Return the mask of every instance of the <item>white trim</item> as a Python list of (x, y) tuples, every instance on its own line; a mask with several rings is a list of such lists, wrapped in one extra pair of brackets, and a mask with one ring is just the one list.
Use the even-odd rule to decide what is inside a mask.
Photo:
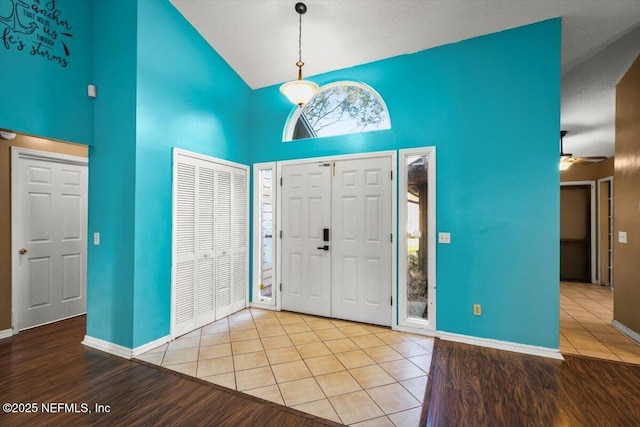
[[(330, 162), (348, 160), (379, 158), (389, 158), (391, 163), (390, 167), (395, 180), (391, 182), (391, 231), (394, 235), (394, 241), (391, 247), (391, 289), (393, 297), (397, 295), (397, 246), (398, 238), (396, 234), (397, 226), (397, 185), (393, 185), (397, 180), (397, 152), (394, 150), (383, 151), (319, 157), (289, 160), (276, 162), (276, 182), (279, 187), (282, 174), (282, 167), (285, 166), (299, 164), (309, 164), (323, 162)], [(276, 276), (278, 279), (276, 290), (276, 310), (281, 312), (281, 296), (279, 284), (281, 270), (282, 266), (281, 262), (282, 256), (281, 251), (283, 246), (277, 244), (276, 271)], [(394, 297), (391, 312), (391, 326), (395, 325), (397, 298)], [(279, 235), (281, 228), (281, 215), (277, 215), (276, 227), (273, 232), (279, 239)], [(278, 210), (282, 205), (282, 191), (277, 191), (277, 202)]]
[[(599, 179), (597, 191), (598, 195), (598, 275), (597, 282), (602, 285), (602, 191), (601, 193), (602, 184), (608, 181), (609, 183), (609, 197), (611, 200), (611, 210), (613, 214), (613, 176), (607, 176), (609, 177)], [(609, 242), (609, 248), (613, 253), (613, 242)], [(611, 237), (613, 240), (613, 226), (611, 229)], [(613, 270), (613, 265), (610, 265), (612, 272)], [(609, 259), (609, 264), (614, 260)], [(609, 218), (607, 216), (607, 222), (609, 222)]]
[(30, 149), (12, 146), (11, 148), (11, 152), (16, 154), (20, 159), (46, 161), (58, 163), (88, 166), (89, 162), (88, 158), (51, 152)]
[(640, 344), (640, 334), (632, 330), (618, 321), (617, 320), (613, 320), (612, 322), (612, 326), (626, 336), (630, 338)]
[(211, 156), (198, 153), (174, 147), (173, 150), (174, 156), (179, 155), (189, 157), (196, 159), (228, 166), (232, 167), (245, 169), (248, 173), (250, 169), (249, 165), (234, 162), (226, 160)]
[(596, 192), (595, 188), (596, 180), (589, 180), (587, 181), (565, 181), (560, 183), (560, 186), (590, 186), (590, 226), (591, 266), (591, 282), (595, 284), (599, 283), (597, 279), (596, 270), (597, 255), (596, 246), (597, 239), (596, 230)]
[[(400, 163), (398, 170), (399, 180), (397, 203), (399, 204), (399, 218), (404, 221), (398, 223), (398, 282), (397, 286), (398, 316), (394, 316), (395, 321), (393, 325), (400, 330), (405, 328), (414, 331), (436, 331), (436, 237), (436, 148), (432, 146), (410, 149), (399, 150), (398, 158)], [(428, 288), (429, 319), (411, 319), (406, 316), (407, 311), (406, 298), (402, 296), (406, 294), (407, 272), (407, 238), (405, 218), (407, 218), (407, 199), (406, 195), (407, 181), (407, 172), (405, 159), (410, 156), (427, 156), (427, 197), (428, 201), (427, 224), (428, 246), (427, 250)]]
[[(370, 86), (364, 83), (360, 82), (344, 80), (329, 83), (319, 88), (317, 92), (314, 94), (314, 98), (320, 93), (335, 87), (344, 86), (354, 86), (362, 89), (369, 93), (382, 105), (389, 120), (389, 128), (364, 130), (362, 133), (371, 131), (386, 130), (391, 129), (391, 116), (387, 105), (384, 100), (378, 92)], [(298, 119), (302, 113), (304, 108), (300, 108), (296, 105), (291, 111), (285, 123), (282, 136), (282, 142), (293, 142), (299, 140), (293, 140), (293, 133)], [(324, 137), (315, 137), (319, 139)]]
[(392, 330), (402, 332), (409, 333), (417, 335), (421, 335), (429, 337), (439, 337), (439, 333), (434, 330), (428, 329), (421, 325), (417, 327), (411, 326), (398, 325), (394, 325)]
[(366, 159), (384, 157), (395, 157), (397, 153), (395, 150), (388, 150), (384, 151), (370, 152), (338, 155), (318, 157), (288, 160), (275, 162), (280, 167), (282, 166), (311, 163), (328, 162), (346, 160)]
[(14, 335), (14, 330), (12, 329), (7, 329), (5, 330), (1, 330), (0, 333), (0, 340), (3, 339), (11, 337)]
[[(611, 253), (613, 253), (613, 228), (612, 230), (613, 222), (613, 176), (602, 178), (597, 180), (597, 206), (598, 214), (597, 231), (598, 265), (598, 272), (597, 283), (602, 284), (602, 222), (602, 202), (601, 187), (604, 182), (609, 182), (609, 196), (611, 200), (610, 207), (609, 206), (611, 220), (609, 223), (612, 239), (609, 245)], [(613, 258), (611, 255), (609, 262), (611, 272), (613, 273)], [(613, 287), (613, 274), (611, 274), (610, 281), (610, 287)]]
[(136, 357), (147, 352), (156, 348), (171, 341), (171, 337), (169, 334), (165, 336), (135, 348), (132, 351), (132, 357)]
[(274, 305), (261, 303), (259, 302), (252, 302), (247, 306), (250, 308), (254, 308), (267, 310), (274, 311), (278, 311), (276, 306)]
[[(249, 303), (253, 306), (264, 308), (275, 308), (278, 299), (276, 289), (279, 287), (277, 265), (277, 250), (279, 237), (276, 232), (278, 211), (277, 198), (279, 183), (277, 176), (276, 166), (276, 162), (266, 162), (253, 164), (253, 237), (252, 241), (253, 257), (253, 271), (251, 288), (252, 292), (253, 302)], [(272, 294), (272, 298), (264, 298), (261, 302), (256, 299), (260, 299), (259, 292), (261, 265), (261, 259), (260, 255), (261, 251), (260, 239), (261, 221), (260, 190), (261, 186), (260, 177), (261, 170), (272, 170), (272, 215), (273, 219), (272, 230), (273, 233), (272, 238), (273, 245), (272, 250), (273, 263)]]
[[(282, 311), (282, 298), (280, 280), (282, 268), (281, 262), (282, 252), (280, 241), (280, 231), (282, 227), (281, 220), (281, 215), (277, 215), (275, 224), (274, 233), (277, 237), (278, 243), (276, 246), (276, 268), (275, 275), (278, 279), (276, 283), (274, 283), (275, 287), (274, 293), (276, 300), (276, 311)], [(279, 188), (282, 177), (282, 166), (291, 162), (276, 162), (275, 176), (276, 184)], [(282, 191), (279, 189), (276, 193), (276, 204), (278, 211), (282, 205)]]
[(115, 344), (110, 342), (85, 335), (84, 339), (82, 342), (83, 345), (120, 357), (127, 359), (131, 359), (133, 356), (133, 350), (129, 348)]
[(564, 359), (559, 349), (558, 349), (529, 345), (497, 340), (470, 336), (445, 332), (437, 332), (436, 334), (440, 339), (472, 345), (474, 345), (508, 351), (561, 360), (565, 360)]

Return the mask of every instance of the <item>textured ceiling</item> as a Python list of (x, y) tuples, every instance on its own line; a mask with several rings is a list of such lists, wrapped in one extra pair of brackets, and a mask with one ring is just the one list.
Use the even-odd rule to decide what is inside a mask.
[[(610, 99), (617, 82), (640, 51), (640, 41), (637, 37), (623, 46), (618, 41), (626, 35), (638, 33), (634, 29), (640, 25), (640, 0), (501, 0), (463, 0), (375, 0), (307, 0), (308, 11), (303, 17), (303, 56), (306, 76), (313, 75), (429, 48), (556, 17), (563, 16), (562, 53), (563, 79), (563, 126), (570, 132), (565, 140), (566, 148), (578, 156), (613, 154), (612, 119), (614, 104), (581, 101), (582, 98), (601, 99), (606, 87)], [(294, 9), (295, 1), (264, 0), (170, 0), (210, 44), (253, 89), (280, 83), (296, 77), (298, 16)], [(584, 65), (607, 49), (620, 49), (609, 55), (619, 59), (613, 63), (601, 62), (597, 73), (581, 71)], [(584, 94), (595, 81), (599, 92), (590, 97)], [(565, 107), (570, 110), (571, 120), (565, 120)], [(588, 115), (590, 124), (581, 123)], [(571, 86), (570, 94), (564, 91), (566, 86)], [(588, 143), (584, 139), (588, 133), (591, 137)]]

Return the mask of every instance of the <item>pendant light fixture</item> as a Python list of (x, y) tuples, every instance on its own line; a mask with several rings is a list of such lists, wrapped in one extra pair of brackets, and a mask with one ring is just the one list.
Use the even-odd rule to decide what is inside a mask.
[(302, 20), (302, 16), (307, 10), (307, 6), (303, 3), (300, 2), (295, 5), (295, 11), (299, 14), (299, 58), (295, 65), (298, 67), (298, 79), (283, 84), (280, 88), (281, 93), (285, 95), (292, 103), (296, 104), (300, 107), (311, 99), (320, 87), (315, 83), (307, 80), (303, 80), (302, 75), (302, 68), (304, 64), (301, 59), (301, 42)]

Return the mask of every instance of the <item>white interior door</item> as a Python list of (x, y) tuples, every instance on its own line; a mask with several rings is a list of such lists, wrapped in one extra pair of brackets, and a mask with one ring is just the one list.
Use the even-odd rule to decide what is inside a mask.
[(86, 312), (86, 256), (87, 208), (87, 159), (68, 156), (60, 156), (13, 148), (12, 153), (12, 202), (13, 254), (14, 328), (20, 330), (78, 315)]
[(312, 163), (308, 164), (287, 165), (282, 167), (282, 213), (281, 217), (282, 243), (282, 309), (323, 316), (331, 316), (331, 266), (330, 250), (324, 250), (324, 245), (330, 246), (330, 242), (324, 242), (323, 229), (330, 228), (331, 216), (331, 171), (330, 164)]
[(391, 306), (392, 289), (391, 266), (392, 247), (391, 236), (391, 159), (387, 158), (379, 158), (336, 161), (332, 189), (332, 224), (333, 228), (332, 245), (332, 317), (389, 326), (391, 322)]

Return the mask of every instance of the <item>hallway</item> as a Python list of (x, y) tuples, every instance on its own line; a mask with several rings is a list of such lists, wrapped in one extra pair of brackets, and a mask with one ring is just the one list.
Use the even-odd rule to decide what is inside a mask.
[(560, 282), (560, 349), (563, 355), (580, 355), (610, 360), (640, 364), (640, 345), (629, 338), (610, 325), (613, 319), (613, 292), (607, 287), (591, 284), (568, 282)]

